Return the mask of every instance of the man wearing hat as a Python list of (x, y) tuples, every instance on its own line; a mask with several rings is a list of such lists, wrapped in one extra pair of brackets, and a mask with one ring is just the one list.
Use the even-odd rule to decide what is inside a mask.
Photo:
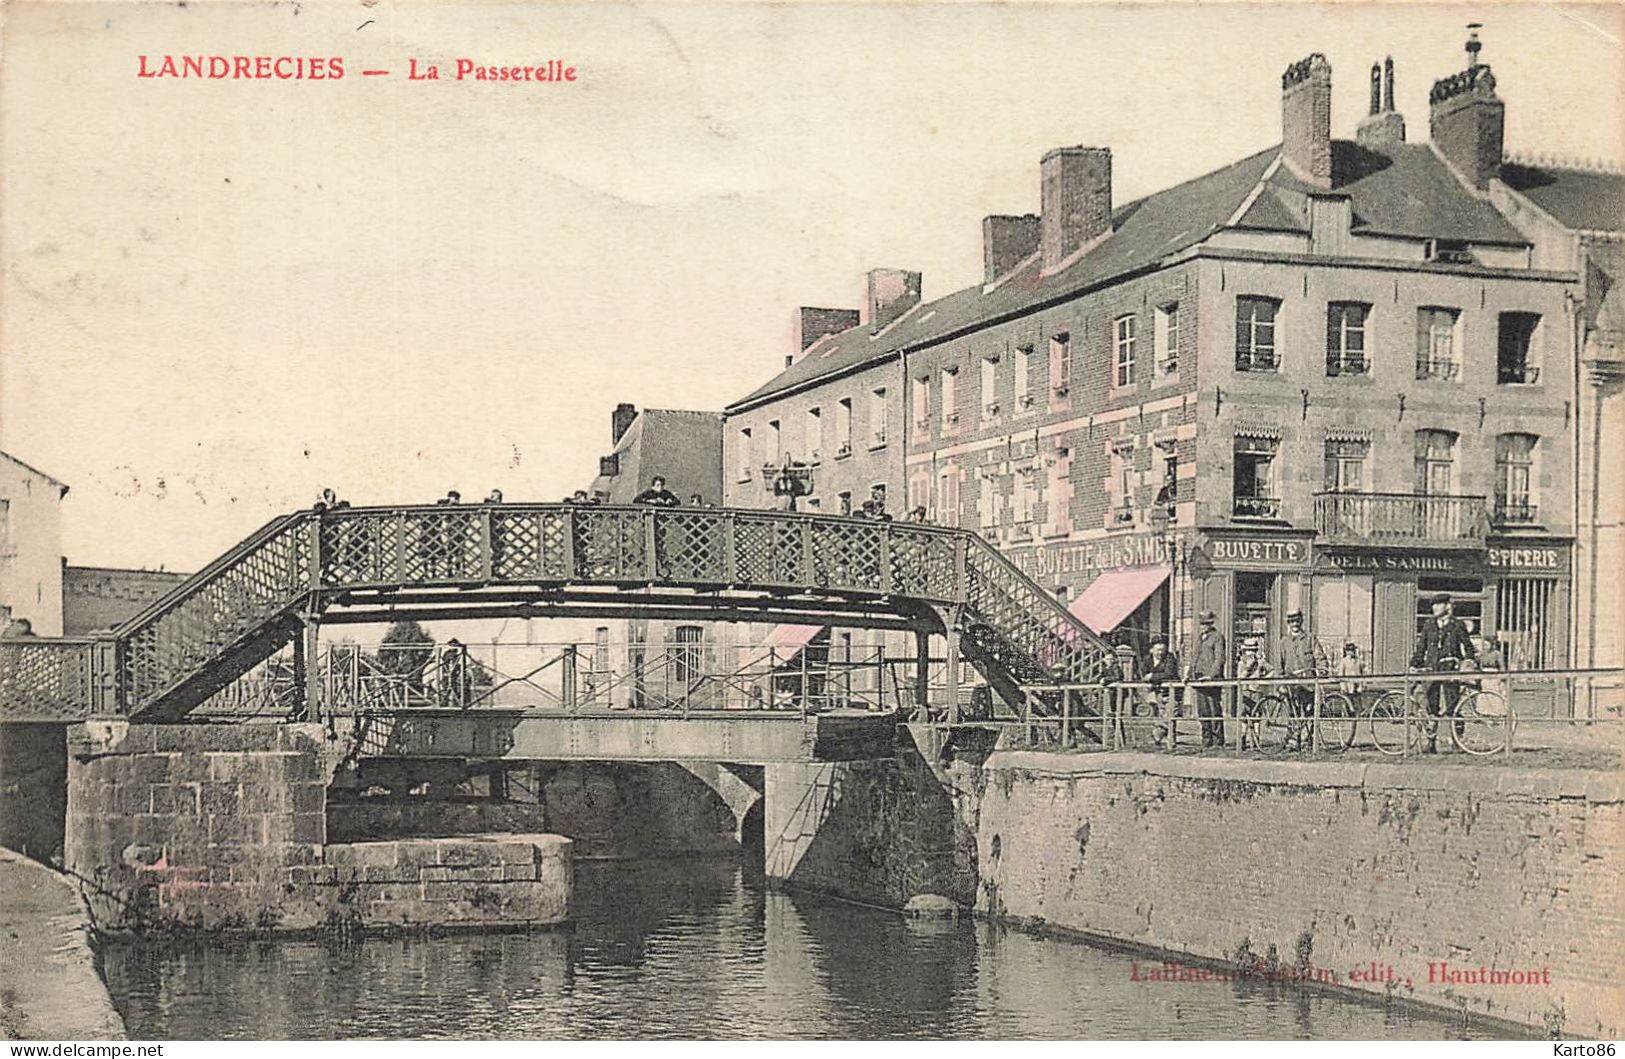
[[(1239, 702), (1238, 712), (1242, 719), (1241, 748), (1245, 749), (1250, 745), (1255, 749), (1261, 748), (1260, 731), (1261, 724), (1259, 704), (1265, 692), (1259, 685), (1241, 687), (1238, 692)], [(1237, 680), (1269, 677), (1268, 663), (1263, 659), (1260, 641), (1254, 637), (1248, 637), (1242, 641), (1236, 668)]]
[[(1431, 602), (1432, 619), (1421, 629), (1411, 661), (1411, 668), (1427, 671), (1444, 672), (1459, 670), (1465, 660), (1476, 660), (1477, 654), (1468, 631), (1462, 622), (1454, 618), (1451, 600), (1447, 595), (1440, 595)], [(1453, 682), (1438, 681), (1429, 684), (1426, 693), (1426, 707), (1428, 715), (1426, 753), (1436, 753), (1437, 716), (1455, 716), (1461, 687)]]
[[(1189, 657), (1187, 680), (1209, 680), (1223, 678), (1227, 657), (1227, 645), (1225, 637), (1216, 630), (1216, 616), (1212, 610), (1203, 610), (1199, 616), (1200, 631)], [(1202, 718), (1203, 747), (1224, 746), (1224, 738), (1221, 702), (1221, 689), (1216, 687), (1199, 687), (1195, 689), (1198, 715)]]
[[(1324, 676), (1329, 670), (1329, 660), (1321, 644), (1305, 632), (1302, 611), (1294, 610), (1287, 614), (1287, 632), (1280, 640), (1277, 651), (1277, 671), (1280, 676)], [(1291, 685), (1284, 690), (1294, 716), (1300, 718), (1308, 716), (1312, 712), (1313, 688), (1307, 685)], [(1304, 748), (1305, 729), (1300, 727), (1289, 735), (1289, 742), (1295, 741), (1299, 750)]]

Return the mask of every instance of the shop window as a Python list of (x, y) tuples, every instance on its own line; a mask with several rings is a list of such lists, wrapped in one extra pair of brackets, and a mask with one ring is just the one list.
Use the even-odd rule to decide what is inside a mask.
[(1452, 488), (1457, 435), (1449, 431), (1433, 430), (1419, 430), (1415, 436), (1415, 475), (1417, 495), (1432, 496), (1450, 496)]
[(1116, 319), (1113, 326), (1114, 342), (1114, 385), (1119, 387), (1130, 386), (1134, 381), (1136, 345), (1137, 317), (1133, 314), (1127, 314)]
[(1271, 626), (1276, 575), (1256, 572), (1237, 572), (1234, 577), (1235, 592), (1234, 643), (1239, 644), (1248, 637), (1259, 638), (1263, 656), (1268, 660), (1274, 648)]
[(1180, 305), (1176, 301), (1159, 307), (1155, 311), (1153, 325), (1153, 351), (1157, 374), (1162, 377), (1178, 373), (1180, 330)]
[(1496, 585), (1495, 615), (1496, 643), (1503, 657), (1503, 668), (1523, 670), (1557, 667), (1562, 661), (1557, 656), (1557, 638), (1553, 633), (1553, 599), (1556, 580), (1540, 578), (1507, 578)]
[(1246, 295), (1237, 297), (1235, 370), (1254, 372), (1272, 372), (1277, 370), (1278, 362), (1276, 326), (1280, 303), (1277, 299)]
[(1321, 641), (1331, 659), (1335, 660), (1341, 656), (1343, 645), (1354, 642), (1361, 660), (1371, 672), (1374, 646), (1373, 628), (1374, 579), (1368, 576), (1346, 575), (1336, 578), (1320, 578), (1315, 581), (1312, 635)]
[(1499, 524), (1527, 524), (1536, 522), (1538, 510), (1533, 500), (1534, 458), (1538, 438), (1534, 435), (1514, 433), (1498, 435), (1496, 446), (1496, 479), (1494, 505), (1494, 519)]
[(1366, 472), (1371, 442), (1362, 439), (1328, 438), (1325, 443), (1324, 468), (1324, 491), (1331, 492), (1357, 493), (1366, 491)]
[(1442, 307), (1420, 307), (1417, 316), (1417, 349), (1416, 378), (1421, 379), (1457, 380), (1460, 375), (1460, 313), (1458, 309)]
[(1233, 515), (1238, 518), (1275, 519), (1280, 517), (1280, 501), (1277, 490), (1275, 463), (1278, 455), (1279, 441), (1275, 438), (1257, 436), (1237, 435), (1234, 445), (1233, 493)]
[(1415, 635), (1419, 637), (1424, 626), (1433, 620), (1431, 606), (1436, 597), (1443, 595), (1450, 597), (1454, 617), (1464, 623), (1471, 634), (1479, 634), (1482, 630), (1484, 587), (1481, 578), (1419, 577), (1417, 582)]
[(1539, 314), (1524, 312), (1504, 312), (1499, 315), (1497, 354), (1497, 381), (1501, 384), (1530, 384), (1539, 381), (1539, 368), (1533, 362), (1534, 341), (1540, 320)]
[(1329, 377), (1367, 374), (1369, 369), (1367, 357), (1367, 322), (1370, 308), (1368, 304), (1352, 302), (1333, 302), (1328, 305), (1327, 320), (1326, 372)]

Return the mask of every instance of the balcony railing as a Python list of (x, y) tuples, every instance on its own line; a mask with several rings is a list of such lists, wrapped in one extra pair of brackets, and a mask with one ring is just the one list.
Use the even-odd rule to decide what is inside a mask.
[(1364, 375), (1368, 373), (1368, 367), (1366, 359), (1360, 354), (1342, 354), (1335, 352), (1327, 352), (1326, 371), (1328, 377), (1334, 377), (1350, 375)]
[(1416, 379), (1428, 379), (1456, 380), (1460, 373), (1460, 362), (1454, 359), (1419, 355), (1416, 364)]
[(1237, 349), (1235, 361), (1235, 370), (1245, 372), (1273, 372), (1277, 370), (1279, 361), (1276, 351), (1272, 349)]
[(1273, 497), (1243, 496), (1235, 496), (1233, 503), (1233, 515), (1238, 518), (1261, 519), (1279, 519), (1281, 500)]
[(1537, 505), (1523, 501), (1507, 499), (1497, 499), (1494, 508), (1494, 522), (1498, 525), (1511, 525), (1532, 524), (1536, 522), (1538, 517), (1538, 509)]
[(1497, 380), (1498, 384), (1533, 384), (1539, 381), (1540, 369), (1536, 366), (1524, 363), (1510, 362), (1498, 364)]
[(1482, 545), (1489, 527), (1484, 496), (1428, 496), (1424, 495), (1332, 492), (1316, 495), (1316, 529), (1326, 543), (1332, 544), (1467, 547)]

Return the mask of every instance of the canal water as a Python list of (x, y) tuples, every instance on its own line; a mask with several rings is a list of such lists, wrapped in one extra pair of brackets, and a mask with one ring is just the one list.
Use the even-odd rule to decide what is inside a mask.
[(355, 941), (285, 940), (196, 943), (107, 942), (101, 947), (105, 978), (133, 1039), (470, 1038), (482, 1039), (715, 1038), (1454, 1038), (1471, 1035), (1454, 1022), (1265, 983), (1170, 983), (1135, 981), (1136, 957), (1068, 941), (1045, 939), (984, 924), (910, 921), (886, 911), (770, 891), (732, 862), (686, 860), (577, 864), (576, 923), (571, 930), (528, 934), (473, 934)]

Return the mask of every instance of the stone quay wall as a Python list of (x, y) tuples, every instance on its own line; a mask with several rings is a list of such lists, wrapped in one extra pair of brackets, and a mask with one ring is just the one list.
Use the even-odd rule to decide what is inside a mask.
[[(568, 916), (571, 877), (569, 841), (556, 837), (530, 834), (347, 845), (327, 841), (326, 794), (340, 755), (319, 726), (291, 724), (133, 725), (121, 722), (86, 722), (69, 732), (68, 800), (64, 868), (80, 885), (97, 929), (114, 933), (170, 930), (280, 932), (408, 926), (542, 925), (563, 922)], [(401, 909), (386, 907), (398, 895)]]
[[(770, 769), (767, 796), (768, 875), (788, 885), (898, 908), (919, 893), (937, 893), (989, 918), (1125, 946), (1197, 967), (1299, 980), (1577, 1036), (1612, 1039), (1625, 1029), (1618, 954), (1625, 949), (1625, 783), (1615, 773), (1533, 770), (1495, 766), (1246, 761), (1144, 754), (998, 752), (982, 764), (927, 768), (907, 760)], [(1147, 988), (1212, 988), (1217, 978), (1176, 974), (1170, 982), (1147, 982)], [(913, 797), (928, 776), (940, 787), (935, 797)]]

